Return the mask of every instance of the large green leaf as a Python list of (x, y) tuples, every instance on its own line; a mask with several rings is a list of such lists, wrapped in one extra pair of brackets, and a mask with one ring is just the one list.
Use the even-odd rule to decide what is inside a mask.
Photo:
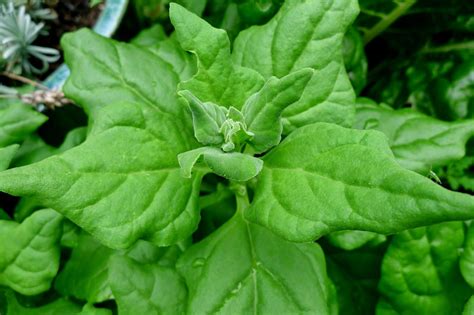
[[(64, 298), (57, 299), (47, 304), (36, 307), (22, 305), (15, 295), (11, 290), (4, 293), (6, 305), (0, 305), (1, 307), (5, 307), (5, 315), (112, 315), (112, 311), (104, 308), (97, 308), (89, 304), (84, 305), (82, 308), (73, 302)], [(2, 292), (0, 292), (0, 302), (2, 299)]]
[[(56, 290), (64, 296), (85, 300), (89, 303), (96, 303), (119, 298), (115, 295), (118, 291), (121, 295), (120, 298), (127, 300), (127, 291), (134, 282), (128, 283), (128, 278), (138, 279), (143, 272), (147, 273), (150, 263), (163, 268), (173, 266), (181, 252), (178, 246), (168, 247), (157, 247), (147, 241), (139, 241), (125, 251), (113, 250), (102, 245), (85, 232), (79, 235), (78, 246), (73, 249), (71, 256), (58, 276), (55, 283)], [(147, 303), (146, 298), (142, 303)], [(142, 271), (140, 265), (144, 266)]]
[(460, 269), (463, 276), (466, 281), (470, 286), (474, 288), (474, 224), (471, 223), (466, 238), (464, 246), (464, 250), (460, 258)]
[(34, 197), (39, 203), (59, 211), (76, 224), (90, 233), (106, 245), (113, 248), (127, 248), (139, 239), (146, 239), (160, 245), (172, 244), (189, 236), (197, 228), (198, 216), (197, 200), (200, 177), (198, 171), (191, 180), (181, 177), (177, 155), (196, 146), (192, 131), (191, 118), (184, 105), (179, 103), (175, 92), (176, 86), (182, 76), (166, 59), (137, 46), (118, 43), (98, 36), (89, 31), (83, 30), (63, 38), (63, 45), (72, 70), (72, 75), (65, 87), (67, 95), (83, 106), (93, 117), (93, 125), (84, 143), (68, 151), (31, 165), (6, 171), (0, 175), (0, 190), (15, 195)]
[(420, 228), (403, 232), (395, 236), (385, 255), (382, 267), (382, 275), (379, 285), (379, 289), (383, 297), (378, 306), (377, 314), (460, 314), (466, 302), (472, 294), (472, 291), (462, 278), (458, 267), (459, 251), (463, 244), (464, 236), (463, 222), (449, 222), (427, 227)]
[(213, 102), (226, 107), (233, 106), (240, 109), (247, 98), (260, 89), (263, 84), (264, 80), (258, 73), (253, 70), (234, 65), (231, 58), (230, 43), (226, 31), (215, 28), (194, 14), (177, 4), (171, 4), (170, 9), (170, 14), (171, 20), (176, 30), (178, 39), (184, 49), (197, 55), (198, 63), (198, 73), (190, 80), (180, 84), (181, 89), (189, 90), (201, 100), (205, 102)]
[(470, 315), (474, 314), (474, 294), (468, 301), (465, 306), (463, 311), (462, 315)]
[(382, 244), (378, 246), (366, 246), (350, 251), (348, 251), (329, 245), (323, 238), (322, 242), (327, 262), (328, 275), (336, 287), (339, 310), (339, 314), (363, 315), (374, 314), (379, 296), (377, 290), (377, 286), (380, 276), (380, 268), (386, 247)]
[(187, 308), (187, 314), (299, 314), (303, 313), (320, 314), (328, 314), (327, 302), (329, 295), (325, 270), (324, 254), (317, 244), (296, 244), (284, 241), (264, 228), (246, 222), (238, 212), (233, 218), (204, 240), (188, 249), (179, 260), (177, 265), (178, 271), (184, 275), (189, 289), (189, 298)]
[(376, 245), (385, 241), (386, 237), (383, 235), (371, 232), (363, 231), (339, 231), (331, 233), (327, 236), (328, 241), (334, 246), (348, 251), (356, 249), (365, 245)]
[[(373, 314), (377, 300), (377, 296), (372, 289), (367, 287), (361, 280), (355, 278), (341, 266), (340, 266), (327, 257), (327, 261), (328, 275), (333, 282), (336, 288), (338, 305), (340, 314), (362, 315)], [(355, 264), (361, 264), (366, 262), (359, 261)]]
[(5, 315), (63, 315), (67, 314), (70, 315), (81, 314), (81, 307), (78, 305), (68, 300), (62, 298), (54, 301), (48, 304), (38, 307), (31, 308), (23, 306), (17, 299), (13, 291), (8, 291), (5, 293), (6, 301)]
[(62, 144), (57, 148), (48, 144), (38, 135), (34, 134), (25, 139), (15, 156), (13, 166), (21, 166), (34, 163), (56, 154), (59, 154), (76, 146), (83, 142), (86, 137), (87, 131), (87, 127), (81, 127), (72, 130), (67, 134)]
[(55, 277), (59, 267), (60, 248), (59, 244), (61, 235), (61, 231), (62, 217), (53, 210), (47, 209), (38, 211), (27, 218), (20, 224), (13, 221), (0, 220), (0, 284), (8, 286), (16, 291), (25, 295), (34, 295), (48, 290), (54, 277)]
[(317, 0), (296, 0), (286, 2), (275, 17), (266, 24), (261, 26), (254, 26), (240, 33), (234, 44), (233, 57), (234, 62), (256, 70), (267, 79), (273, 76), (280, 78), (294, 71), (304, 68), (311, 68), (315, 70), (300, 100), (287, 108), (283, 113), (284, 129), (286, 133), (298, 127), (315, 122), (330, 122), (348, 126), (352, 124), (353, 112), (354, 93), (344, 67), (342, 52), (343, 37), (348, 27), (353, 21), (358, 12), (357, 0), (333, 0), (324, 2)]
[[(31, 164), (42, 160), (53, 155), (61, 153), (73, 147), (78, 145), (84, 141), (86, 137), (86, 127), (80, 127), (72, 130), (67, 134), (63, 143), (57, 148), (46, 143), (42, 138), (35, 134), (30, 135), (29, 137), (25, 139), (18, 150), (11, 165), (11, 167), (21, 166)], [(32, 198), (23, 197), (19, 202), (15, 208), (14, 217), (16, 221), (22, 221), (36, 210), (44, 208), (42, 205)], [(77, 230), (77, 226), (73, 225), (69, 220), (66, 220), (63, 229), (64, 233), (75, 231), (70, 226), (74, 226)], [(69, 234), (68, 237), (74, 237), (73, 234)], [(64, 244), (62, 240), (62, 246)]]
[[(186, 54), (171, 40), (165, 41), (162, 45), (149, 49), (119, 42), (104, 38), (86, 29), (74, 33), (68, 34), (62, 38), (62, 45), (65, 51), (66, 62), (71, 69), (72, 74), (64, 86), (64, 91), (68, 97), (72, 99), (89, 113), (96, 111), (107, 105), (121, 102), (142, 103), (154, 108), (162, 114), (163, 120), (167, 120), (171, 131), (178, 127), (184, 135), (188, 132), (186, 127), (190, 118), (182, 116), (185, 108), (181, 107), (176, 96), (176, 87), (178, 83), (191, 77), (195, 67), (191, 57)], [(171, 124), (171, 116), (176, 116)]]
[(362, 230), (380, 233), (391, 233), (413, 227), (431, 224), (447, 220), (465, 220), (474, 218), (474, 197), (446, 190), (425, 177), (405, 169), (398, 165), (391, 153), (383, 133), (375, 131), (361, 131), (324, 123), (316, 123), (299, 129), (291, 134), (276, 148), (264, 157), (264, 167), (258, 178), (258, 183), (252, 204), (247, 214), (248, 218), (271, 229), (288, 240), (303, 242), (310, 241), (330, 232), (340, 230)]
[(147, 314), (184, 314), (185, 306), (187, 292), (184, 281), (175, 270), (155, 264), (141, 264), (129, 258), (122, 256), (115, 256), (111, 262), (110, 272), (113, 276), (110, 279), (111, 288), (118, 305), (119, 313), (124, 315)]
[(360, 129), (373, 129), (381, 131), (388, 137), (391, 148), (399, 163), (403, 166), (414, 171), (427, 174), (432, 167), (441, 166), (446, 164), (451, 161), (464, 157), (466, 149), (466, 144), (469, 139), (474, 136), (474, 120), (468, 120), (453, 122), (445, 122), (422, 114), (410, 109), (393, 110), (391, 108), (369, 104), (357, 104), (356, 121), (354, 127)]
[(348, 73), (349, 78), (356, 93), (359, 94), (365, 86), (367, 82), (367, 74), (368, 62), (365, 54), (363, 41), (358, 31), (352, 26), (346, 33), (344, 37), (343, 44), (343, 54), (345, 67)]
[(115, 251), (101, 245), (90, 236), (84, 233), (79, 238), (78, 243), (78, 247), (73, 249), (72, 254), (63, 269), (59, 274), (56, 280), (55, 285), (56, 290), (64, 296), (74, 297), (81, 300), (85, 300), (90, 303), (102, 302), (113, 298), (108, 276), (109, 262)]
[(474, 192), (474, 156), (468, 156), (449, 164), (444, 175), (446, 177), (449, 184), (454, 190), (463, 189), (469, 191)]
[(25, 139), (30, 134), (34, 131), (47, 120), (47, 117), (35, 111), (31, 106), (23, 104), (19, 102), (6, 102), (0, 99), (0, 148), (11, 144), (18, 143)]
[(15, 144), (4, 148), (0, 148), (0, 171), (2, 171), (8, 168), (13, 158), (19, 147), (19, 145)]

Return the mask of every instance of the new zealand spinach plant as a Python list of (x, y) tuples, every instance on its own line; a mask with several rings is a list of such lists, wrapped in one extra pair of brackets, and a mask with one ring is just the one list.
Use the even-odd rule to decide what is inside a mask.
[[(320, 314), (395, 314), (467, 314), (474, 309), (473, 293), (474, 281), (474, 229), (461, 222), (474, 219), (474, 196), (449, 190), (436, 183), (443, 167), (466, 156), (466, 144), (474, 134), (473, 120), (442, 121), (412, 109), (398, 109), (356, 96), (353, 86), (360, 92), (365, 82), (355, 82), (367, 69), (361, 38), (354, 27), (349, 30), (360, 10), (356, 0), (288, 0), (268, 22), (242, 30), (232, 42), (225, 30), (216, 28), (182, 6), (172, 3), (169, 12), (175, 31), (169, 37), (158, 27), (145, 31), (130, 43), (117, 42), (83, 30), (63, 36), (62, 44), (71, 75), (63, 89), (66, 95), (89, 115), (89, 127), (72, 130), (58, 149), (47, 144), (34, 131), (45, 122), (45, 116), (15, 101), (0, 103), (0, 182), (0, 191), (20, 198), (13, 213), (0, 211), (0, 314)], [(347, 53), (348, 46), (360, 52)]]

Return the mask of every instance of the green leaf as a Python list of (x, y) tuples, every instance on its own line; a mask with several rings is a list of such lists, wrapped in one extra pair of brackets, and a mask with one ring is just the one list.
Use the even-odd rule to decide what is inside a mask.
[(231, 153), (224, 153), (221, 149), (210, 147), (203, 147), (194, 150), (179, 154), (178, 157), (182, 172), (184, 177), (191, 178), (191, 174), (194, 167), (197, 162), (201, 157), (206, 165), (216, 174), (228, 179), (238, 181), (246, 181), (251, 179), (258, 175), (263, 166), (263, 161), (250, 155), (235, 152)]
[[(21, 145), (15, 156), (12, 166), (16, 167), (31, 164), (42, 160), (53, 155), (58, 154), (78, 145), (84, 141), (86, 137), (86, 128), (82, 127), (71, 130), (67, 135), (65, 139), (59, 148), (54, 147), (47, 144), (38, 135), (34, 134), (30, 135)], [(16, 221), (22, 221), (36, 210), (44, 208), (45, 207), (32, 198), (24, 197), (19, 202), (15, 208), (14, 217)], [(71, 226), (69, 224), (65, 224), (63, 229)], [(60, 244), (65, 245), (63, 242), (64, 236)], [(67, 219), (65, 222), (71, 223)]]
[(182, 253), (184, 249), (188, 246), (186, 240), (175, 245), (168, 247), (158, 247), (149, 242), (139, 240), (133, 247), (132, 247), (126, 251), (126, 255), (131, 258), (140, 263), (145, 264), (158, 264), (164, 267), (174, 267), (175, 264), (178, 258)]
[(242, 110), (244, 116), (248, 131), (252, 132), (254, 135), (250, 142), (257, 153), (265, 152), (266, 151), (280, 142), (283, 129), (281, 119), (281, 114), (286, 107), (290, 106), (299, 100), (308, 82), (312, 78), (313, 70), (309, 69), (302, 69), (279, 79), (272, 77), (267, 81), (262, 89), (247, 100)]
[(0, 207), (0, 220), (9, 220), (11, 219), (9, 215), (2, 209)]
[(63, 298), (58, 299), (48, 304), (39, 307), (33, 308), (26, 307), (20, 304), (17, 300), (14, 293), (11, 291), (7, 291), (5, 295), (7, 303), (6, 308), (6, 315), (62, 315), (69, 314), (67, 315), (81, 314), (81, 307), (74, 303), (70, 301)]
[(289, 240), (300, 242), (312, 241), (330, 232), (341, 230), (361, 230), (387, 234), (418, 226), (426, 225), (448, 220), (465, 220), (474, 218), (474, 197), (446, 190), (425, 177), (400, 167), (391, 154), (385, 137), (377, 131), (360, 131), (323, 123), (316, 123), (299, 129), (291, 134), (276, 148), (264, 157), (264, 167), (258, 178), (258, 182), (252, 204), (246, 214), (249, 219), (265, 226)]
[(327, 236), (328, 241), (334, 246), (346, 250), (353, 250), (368, 244), (378, 244), (383, 242), (386, 240), (386, 236), (375, 233), (364, 231), (339, 231), (331, 233)]
[(73, 223), (69, 220), (65, 219), (63, 222), (63, 231), (61, 239), (61, 246), (66, 247), (72, 248), (76, 248), (78, 246), (79, 242), (80, 228)]
[(33, 295), (41, 293), (48, 290), (54, 277), (55, 277), (59, 267), (60, 250), (59, 245), (62, 227), (62, 217), (53, 210), (48, 209), (37, 211), (20, 224), (13, 221), (0, 221), (0, 284), (8, 286), (18, 292), (25, 295)]
[(199, 173), (191, 179), (186, 179), (181, 176), (176, 155), (190, 147), (179, 132), (163, 131), (166, 127), (173, 128), (171, 122), (164, 119), (160, 113), (146, 105), (131, 105), (119, 104), (103, 108), (97, 117), (93, 129), (84, 143), (70, 150), (32, 165), (8, 170), (0, 174), (0, 189), (14, 195), (33, 196), (39, 203), (58, 210), (76, 224), (93, 235), (107, 246), (113, 248), (127, 248), (139, 239), (146, 239), (161, 245), (172, 244), (189, 236), (196, 227), (198, 219), (197, 197), (200, 178)]
[(92, 8), (93, 7), (100, 4), (100, 2), (101, 4), (103, 0), (90, 0), (89, 6)]
[[(188, 79), (194, 71), (194, 64), (190, 56), (184, 53), (171, 39), (155, 48), (146, 48), (119, 42), (104, 38), (87, 29), (83, 29), (74, 33), (68, 34), (62, 38), (61, 44), (65, 51), (65, 59), (72, 73), (64, 87), (65, 95), (85, 109), (87, 113), (92, 114), (101, 108), (110, 104), (123, 103), (142, 103), (162, 113), (164, 120), (173, 121), (170, 127), (172, 131), (177, 128), (184, 134), (191, 132), (188, 115), (184, 114), (187, 110), (181, 106), (176, 95), (176, 86), (182, 80)], [(88, 45), (84, 45), (85, 41)]]
[(462, 315), (470, 315), (474, 314), (474, 294), (468, 301), (465, 306), (463, 311)]
[(37, 112), (30, 106), (18, 102), (4, 103), (0, 100), (0, 147), (8, 146), (8, 145), (21, 142), (23, 140), (47, 120), (47, 117)]
[[(93, 116), (93, 124), (86, 141), (82, 144), (61, 154), (31, 165), (6, 171), (0, 174), (0, 189), (13, 195), (30, 196), (36, 199), (39, 203), (58, 210), (73, 222), (91, 234), (107, 246), (113, 248), (128, 248), (139, 239), (146, 239), (160, 245), (170, 245), (186, 238), (196, 229), (199, 217), (197, 203), (200, 179), (199, 172), (191, 179), (186, 179), (181, 176), (177, 157), (179, 153), (193, 149), (198, 144), (194, 141), (190, 116), (185, 107), (179, 103), (175, 90), (180, 77), (180, 70), (175, 70), (172, 62), (137, 46), (118, 43), (106, 39), (85, 30), (63, 37), (67, 60), (71, 60), (72, 75), (65, 87), (69, 97), (73, 98)], [(76, 59), (87, 60), (86, 66), (77, 64)], [(91, 45), (77, 47), (79, 43), (87, 42)]]
[(368, 62), (365, 54), (363, 40), (356, 28), (352, 27), (347, 31), (344, 37), (343, 44), (343, 55), (345, 67), (347, 69), (348, 75), (353, 87), (357, 94), (359, 94), (365, 86), (367, 82), (367, 78)]
[(110, 282), (114, 296), (117, 302), (119, 313), (124, 315), (145, 314), (183, 314), (185, 310), (185, 305), (187, 294), (186, 286), (183, 280), (175, 270), (157, 265), (149, 264), (140, 264), (129, 258), (122, 256), (115, 256), (111, 262), (111, 275)]
[(317, 244), (296, 244), (287, 242), (274, 235), (266, 229), (242, 220), (241, 214), (237, 213), (233, 218), (204, 240), (190, 247), (179, 260), (177, 266), (179, 272), (185, 277), (189, 290), (187, 312), (191, 314), (248, 314), (299, 314), (303, 313), (320, 314), (328, 314), (327, 301), (329, 297), (323, 252)]
[(103, 308), (96, 308), (92, 305), (90, 304), (86, 304), (82, 309), (80, 315), (111, 315), (113, 314), (111, 310)]
[(201, 144), (208, 145), (218, 145), (224, 142), (224, 138), (220, 130), (220, 128), (226, 119), (226, 112), (224, 108), (212, 103), (203, 103), (188, 90), (183, 90), (177, 93), (184, 97), (187, 101), (193, 117), (194, 136)]
[(15, 144), (11, 145), (4, 148), (0, 148), (0, 171), (6, 170), (9, 166), (19, 147), (19, 145)]
[(388, 137), (391, 148), (399, 163), (406, 168), (421, 173), (427, 174), (432, 167), (441, 166), (458, 159), (462, 158), (465, 154), (466, 144), (469, 139), (474, 136), (474, 120), (467, 120), (455, 122), (444, 122), (409, 109), (393, 110), (387, 107), (377, 106), (366, 104), (357, 106), (356, 122), (354, 127), (360, 129), (373, 129), (381, 131)]
[[(85, 300), (89, 303), (99, 303), (116, 298), (113, 293), (112, 282), (115, 281), (123, 281), (116, 278), (130, 277), (131, 269), (127, 271), (127, 266), (114, 266), (113, 260), (118, 256), (126, 256), (133, 260), (138, 264), (155, 264), (164, 267), (174, 266), (175, 262), (182, 251), (178, 246), (168, 247), (157, 247), (148, 242), (140, 240), (126, 251), (119, 251), (113, 250), (104, 246), (99, 243), (93, 237), (83, 232), (79, 237), (78, 242), (78, 246), (72, 250), (72, 254), (70, 258), (66, 263), (63, 270), (59, 274), (55, 283), (55, 289), (64, 296)], [(121, 262), (125, 262), (125, 265), (133, 265), (125, 258), (117, 258)], [(118, 274), (125, 272), (125, 275)], [(131, 277), (135, 277), (134, 273)]]
[(142, 46), (149, 47), (154, 47), (158, 45), (163, 41), (167, 40), (167, 36), (163, 27), (161, 24), (156, 24), (151, 27), (142, 31), (130, 41), (131, 43)]
[(189, 90), (201, 100), (204, 102), (211, 102), (228, 107), (233, 106), (240, 109), (248, 97), (258, 91), (262, 86), (264, 82), (263, 78), (255, 71), (233, 64), (231, 58), (229, 38), (224, 30), (216, 29), (206, 22), (194, 14), (177, 4), (173, 3), (170, 6), (170, 17), (176, 31), (178, 39), (184, 49), (193, 53), (197, 56), (198, 62), (198, 73), (190, 80), (180, 84), (180, 89)]
[(59, 148), (48, 145), (42, 138), (35, 134), (30, 136), (22, 143), (20, 148), (15, 156), (14, 166), (21, 166), (34, 163), (42, 160), (55, 154), (58, 154), (66, 151), (84, 142), (87, 132), (87, 128), (82, 127), (71, 130), (65, 137), (64, 141)]
[(474, 156), (468, 156), (449, 164), (447, 168), (445, 176), (447, 177), (448, 182), (452, 189), (457, 190), (461, 188), (469, 191), (474, 192)]
[(112, 292), (109, 284), (108, 271), (110, 258), (114, 255), (114, 251), (108, 248), (103, 246), (86, 233), (82, 233), (79, 237), (77, 248), (73, 249), (71, 256), (55, 281), (55, 289), (64, 296), (72, 297), (92, 303), (99, 303), (113, 298)]
[(462, 222), (449, 222), (402, 232), (394, 237), (386, 253), (382, 266), (382, 275), (379, 285), (379, 289), (383, 297), (382, 303), (378, 308), (377, 314), (460, 314), (466, 301), (471, 296), (472, 291), (463, 280), (458, 268), (459, 250), (463, 246), (464, 231)]
[(470, 286), (474, 288), (474, 224), (471, 224), (467, 233), (463, 251), (460, 258), (460, 269), (463, 276), (466, 281)]
[(283, 115), (284, 130), (286, 134), (299, 127), (316, 122), (330, 122), (347, 126), (351, 126), (354, 113), (353, 105), (354, 99), (354, 92), (344, 67), (342, 52), (343, 37), (348, 27), (352, 23), (358, 12), (357, 0), (339, 0), (323, 3), (318, 0), (304, 1), (300, 0), (286, 2), (275, 17), (266, 24), (261, 26), (254, 26), (240, 33), (235, 42), (232, 56), (234, 63), (254, 69), (267, 79), (273, 76), (280, 78), (290, 73), (303, 68), (311, 68), (315, 70), (313, 76), (307, 85), (301, 99), (284, 110)]
[(380, 267), (386, 248), (385, 244), (381, 244), (363, 247), (348, 251), (337, 248), (338, 247), (329, 246), (325, 240), (321, 240), (325, 254), (327, 262), (328, 275), (336, 287), (339, 310), (339, 314), (364, 315), (371, 314), (375, 314), (375, 310), (379, 296), (377, 290), (377, 286), (380, 276)]
[(199, 16), (203, 14), (205, 8), (208, 1), (209, 0), (178, 0), (177, 2), (192, 12)]
[(461, 119), (465, 119), (474, 118), (474, 82), (472, 78), (474, 74), (474, 62), (468, 58), (465, 60), (460, 59), (456, 54), (446, 54), (446, 59), (427, 61), (423, 60), (412, 65), (405, 71), (408, 78), (408, 87), (410, 91), (409, 100), (414, 108), (427, 114), (443, 120), (453, 121)]
[[(377, 302), (377, 297), (376, 290), (366, 285), (365, 281), (358, 279), (345, 268), (339, 265), (327, 256), (326, 255), (327, 263), (328, 275), (335, 285), (337, 294), (337, 299), (339, 310), (339, 314), (361, 315), (374, 314), (375, 306)], [(354, 264), (366, 264), (366, 261), (358, 260)]]

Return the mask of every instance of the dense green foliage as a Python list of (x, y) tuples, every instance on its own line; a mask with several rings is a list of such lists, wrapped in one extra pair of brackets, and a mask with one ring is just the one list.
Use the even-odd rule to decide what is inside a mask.
[[(88, 116), (87, 128), (66, 128), (69, 133), (53, 137), (64, 141), (59, 147), (48, 144), (47, 125), (61, 115), (47, 117), (20, 103), (0, 100), (0, 195), (5, 212), (0, 209), (0, 314), (399, 314), (473, 314), (474, 306), (474, 173), (474, 120), (472, 50), (472, 17), (452, 25), (443, 19), (438, 29), (415, 34), (427, 46), (402, 48), (397, 56), (386, 54), (395, 69), (387, 74), (388, 61), (378, 61), (375, 73), (367, 72), (371, 46), (382, 40), (392, 46), (406, 41), (405, 35), (393, 39), (389, 30), (396, 26), (406, 31), (410, 12), (426, 14), (422, 9), (438, 7), (431, 1), (391, 1), (315, 0), (178, 1), (136, 1), (132, 4), (142, 23), (161, 22), (143, 31), (130, 43), (107, 39), (85, 29), (63, 36), (62, 45), (71, 74), (63, 90)], [(434, 48), (439, 32), (452, 32), (452, 41)], [(451, 0), (455, 13), (473, 7)], [(435, 50), (411, 59), (415, 49)], [(153, 20), (149, 8), (160, 9)]]

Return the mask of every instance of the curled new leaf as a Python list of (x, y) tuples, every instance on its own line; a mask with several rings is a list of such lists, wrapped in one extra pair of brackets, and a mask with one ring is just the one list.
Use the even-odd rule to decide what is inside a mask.
[(268, 80), (262, 89), (247, 100), (242, 110), (248, 130), (253, 133), (253, 138), (249, 141), (257, 153), (265, 152), (272, 147), (278, 144), (280, 141), (283, 128), (281, 120), (281, 115), (284, 109), (293, 104), (299, 100), (308, 82), (311, 78), (313, 73), (313, 69), (303, 69), (292, 73), (280, 79), (273, 77)]
[(219, 106), (212, 103), (204, 103), (202, 102), (188, 90), (184, 90), (177, 93), (186, 99), (189, 105), (193, 118), (194, 135), (201, 144), (208, 145), (217, 145), (223, 143), (224, 139), (220, 129), (226, 118), (226, 111)]
[(226, 153), (217, 148), (208, 147), (204, 147), (180, 154), (178, 157), (184, 177), (190, 178), (193, 169), (198, 160), (202, 157), (205, 164), (215, 173), (227, 179), (239, 181), (246, 181), (258, 175), (261, 170), (263, 165), (263, 161), (249, 155), (235, 152), (231, 153)]

